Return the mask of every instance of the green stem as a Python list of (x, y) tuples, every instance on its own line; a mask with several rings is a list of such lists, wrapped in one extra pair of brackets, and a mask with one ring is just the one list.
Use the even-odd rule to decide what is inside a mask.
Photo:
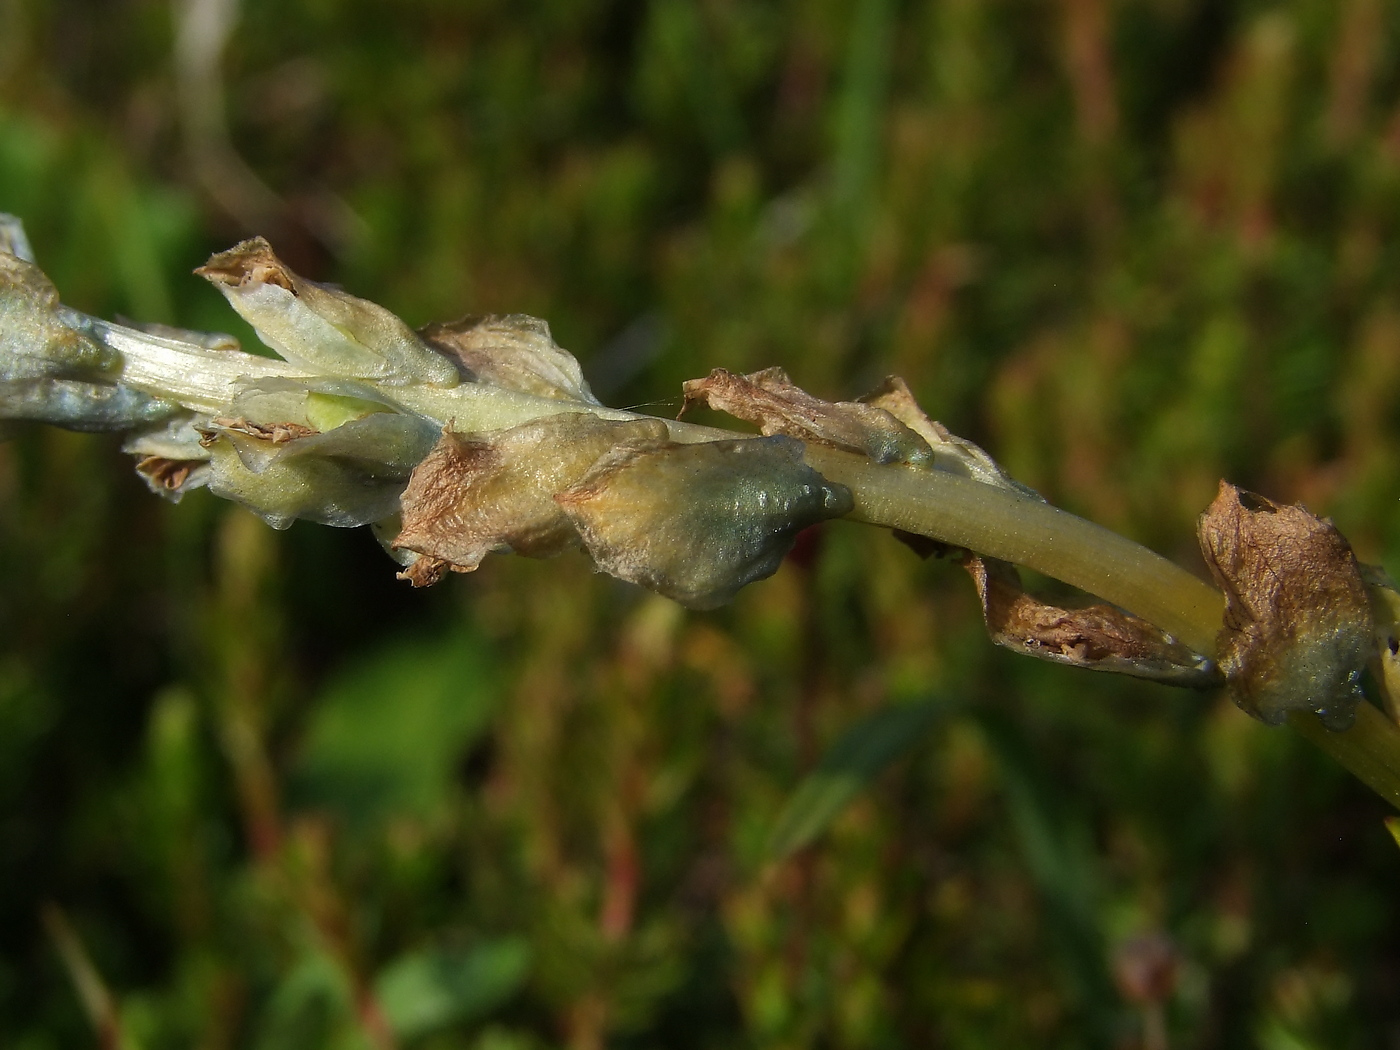
[[(1225, 603), (1218, 590), (1171, 562), (1120, 535), (1051, 506), (955, 475), (874, 464), (866, 459), (810, 445), (806, 459), (826, 476), (848, 486), (856, 496), (855, 518), (920, 534), (1019, 564), (1092, 593), (1162, 627), (1199, 652), (1213, 653)], [(1345, 732), (1328, 731), (1314, 714), (1295, 711), (1288, 719), (1290, 725), (1400, 810), (1400, 728), (1369, 704), (1361, 703), (1354, 726)]]
[(1158, 625), (1201, 654), (1213, 652), (1223, 610), (1223, 597), (1213, 587), (1161, 556), (1116, 533), (1043, 502), (950, 473), (897, 466), (879, 466), (868, 459), (817, 446), (809, 446), (806, 459), (825, 476), (848, 486), (856, 497), (856, 519), (923, 535), (1026, 567), (1084, 590)]
[(1288, 724), (1319, 747), (1393, 806), (1400, 810), (1400, 728), (1376, 708), (1367, 703), (1358, 704), (1356, 721), (1350, 730), (1336, 733), (1325, 728), (1317, 716), (1303, 712), (1290, 713)]

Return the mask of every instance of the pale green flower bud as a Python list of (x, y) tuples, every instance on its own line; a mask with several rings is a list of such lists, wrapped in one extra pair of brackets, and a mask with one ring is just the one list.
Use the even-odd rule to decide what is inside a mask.
[(425, 457), (437, 436), (437, 429), (422, 419), (389, 411), (371, 411), (321, 432), (312, 425), (307, 407), (319, 394), (290, 382), (273, 380), (251, 387), (230, 405), (230, 411), (244, 413), (217, 416), (200, 425), (210, 458), (209, 490), (215, 494), (242, 503), (276, 528), (287, 528), (297, 517), (336, 526), (357, 526), (386, 518), (398, 510), (399, 496), (414, 467)]
[(280, 262), (265, 239), (254, 238), (216, 255), (195, 272), (209, 279), (256, 331), (260, 339), (288, 361), (328, 375), (360, 378), (389, 383), (423, 382), (450, 388), (460, 381), (454, 363), (428, 348), (397, 316), (382, 307), (334, 288), (301, 278)]

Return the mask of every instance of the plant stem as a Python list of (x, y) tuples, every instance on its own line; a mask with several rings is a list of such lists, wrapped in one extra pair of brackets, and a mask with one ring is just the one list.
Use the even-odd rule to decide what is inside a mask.
[[(1024, 566), (1080, 588), (1160, 626), (1200, 653), (1213, 654), (1224, 608), (1223, 596), (1213, 587), (1159, 555), (1107, 529), (1045, 504), (958, 476), (904, 467), (878, 466), (867, 459), (811, 445), (806, 459), (828, 478), (846, 484), (856, 496), (855, 518), (920, 534)], [(1361, 703), (1354, 726), (1343, 733), (1326, 729), (1315, 714), (1294, 711), (1287, 723), (1400, 810), (1400, 729), (1372, 705)]]
[(1161, 556), (1112, 531), (1040, 501), (950, 473), (898, 466), (882, 466), (864, 458), (814, 445), (808, 447), (807, 461), (827, 477), (850, 487), (856, 499), (855, 519), (912, 532), (1026, 567), (1094, 594), (1161, 627), (1197, 652), (1212, 654), (1223, 611), (1223, 597), (1213, 587)]

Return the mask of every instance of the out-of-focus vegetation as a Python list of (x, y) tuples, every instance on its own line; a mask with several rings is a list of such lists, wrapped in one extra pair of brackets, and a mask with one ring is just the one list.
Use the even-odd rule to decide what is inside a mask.
[[(1297, 737), (1250, 722), (1225, 700), (1023, 661), (986, 643), (968, 581), (872, 529), (838, 522), (810, 536), (780, 573), (717, 613), (697, 614), (590, 572), (582, 559), (490, 559), (477, 573), (413, 594), (367, 534), (301, 525), (282, 535), (200, 491), (175, 508), (150, 496), (110, 439), (28, 428), (0, 447), (0, 1035), (5, 1047), (772, 1047), (1368, 1047), (1400, 1045), (1400, 862), (1381, 803)], [(897, 371), (932, 413), (1058, 503), (1190, 562), (1194, 521), (1222, 477), (1333, 516), (1366, 561), (1400, 562), (1400, 5), (1389, 0), (970, 0), (768, 3), (704, 0), (547, 3), (0, 0), (0, 208), (24, 216), (42, 264), (76, 308), (251, 336), (190, 268), (242, 236), (263, 232), (296, 269), (382, 302), (415, 324), (482, 311), (546, 316), (606, 401), (673, 411), (683, 378), (780, 364), (813, 393), (850, 397)], [(809, 836), (785, 805), (834, 744), (845, 755), (902, 753), (814, 843), (779, 861), (771, 849)], [(802, 792), (839, 801), (857, 785), (818, 779)]]

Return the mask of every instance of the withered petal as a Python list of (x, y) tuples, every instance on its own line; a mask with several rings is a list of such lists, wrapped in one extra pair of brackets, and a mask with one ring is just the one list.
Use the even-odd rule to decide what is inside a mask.
[(1218, 644), (1218, 659), (1238, 706), (1267, 723), (1279, 723), (1293, 710), (1314, 711), (1332, 729), (1348, 728), (1361, 697), (1360, 680), (1372, 643), (1373, 620), (1366, 589), (1350, 545), (1332, 524), (1309, 513), (1302, 505), (1283, 506), (1222, 481), (1216, 499), (1199, 521), (1198, 532), (1202, 553), (1213, 578), (1225, 593), (1227, 605)]
[(415, 588), (427, 587), (439, 582), (449, 570), (456, 571), (468, 571), (465, 567), (453, 565), (446, 560), (426, 555), (419, 554), (401, 571), (396, 574), (396, 578), (408, 582)]
[(552, 399), (599, 404), (584, 379), (578, 361), (554, 342), (547, 322), (524, 314), (468, 316), (457, 321), (428, 324), (418, 333), (429, 345), (458, 364), (464, 379)]
[(1152, 624), (1111, 605), (1097, 604), (1081, 608), (1063, 608), (1047, 604), (1025, 593), (1016, 567), (1002, 561), (966, 553), (962, 562), (977, 587), (989, 636), (995, 643), (1019, 653), (1062, 664), (1124, 674), (1181, 686), (1204, 688), (1220, 684), (1220, 674), (1210, 660), (1192, 651)]
[(553, 497), (579, 480), (599, 458), (612, 449), (664, 442), (667, 427), (659, 420), (612, 421), (586, 413), (565, 412), (487, 435), (461, 435), (446, 431), (412, 474), (402, 498), (403, 526), (392, 545), (444, 561), (457, 571), (472, 571), (490, 551), (511, 551), (541, 558), (555, 554), (578, 542), (575, 529)]
[(707, 378), (685, 381), (683, 388), (686, 405), (699, 400), (711, 408), (757, 424), (764, 435), (786, 435), (825, 444), (863, 454), (880, 463), (929, 464), (933, 452), (924, 438), (883, 408), (860, 402), (828, 402), (813, 396), (793, 384), (783, 369), (775, 367), (742, 376), (722, 368), (714, 369)]
[(775, 573), (801, 528), (850, 512), (853, 500), (848, 489), (828, 481), (801, 461), (802, 444), (784, 436), (617, 449), (602, 457), (575, 487), (555, 497), (576, 525), (588, 552), (602, 571), (652, 589), (694, 609), (712, 608), (731, 600), (742, 586)]
[(185, 493), (202, 486), (206, 483), (210, 468), (207, 459), (169, 459), (158, 456), (145, 456), (137, 461), (135, 469), (151, 490), (175, 502), (179, 502)]
[(263, 440), (275, 445), (310, 436), (320, 432), (309, 426), (294, 422), (255, 422), (244, 418), (216, 417), (212, 420), (213, 426), (224, 432), (235, 432)]

